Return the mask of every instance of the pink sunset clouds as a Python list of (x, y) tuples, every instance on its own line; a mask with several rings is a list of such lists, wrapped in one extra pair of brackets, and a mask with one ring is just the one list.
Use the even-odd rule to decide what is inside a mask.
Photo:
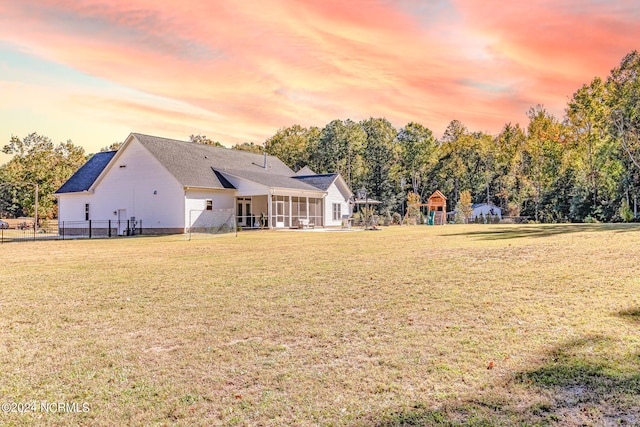
[[(93, 151), (135, 131), (185, 139), (191, 134), (205, 134), (227, 144), (246, 141), (261, 143), (279, 128), (297, 123), (306, 126), (323, 126), (332, 119), (387, 117), (397, 128), (416, 120), (440, 135), (451, 120), (458, 119), (471, 129), (497, 133), (506, 122), (526, 124), (526, 111), (540, 102), (560, 118), (570, 94), (596, 76), (605, 77), (639, 39), (640, 6), (631, 1), (584, 1), (570, 0), (517, 2), (461, 0), (423, 2), (419, 0), (281, 1), (245, 2), (182, 0), (178, 2), (139, 0), (100, 2), (83, 0), (0, 2), (0, 54), (7, 52), (9, 59), (0, 59), (0, 110), (1, 132), (2, 144), (12, 134), (23, 136), (32, 130), (53, 137), (41, 120), (30, 120), (29, 114), (58, 123), (59, 140), (70, 138)], [(22, 58), (34, 59), (43, 69), (28, 69)], [(59, 68), (52, 76), (48, 64)]]

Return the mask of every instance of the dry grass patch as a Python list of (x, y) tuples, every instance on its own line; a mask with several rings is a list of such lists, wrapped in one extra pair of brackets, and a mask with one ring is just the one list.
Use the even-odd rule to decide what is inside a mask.
[(394, 227), (377, 232), (323, 233), (243, 232), (237, 236), (196, 236), (192, 242), (181, 236), (9, 244), (0, 246), (3, 268), (0, 280), (0, 367), (3, 371), (0, 393), (4, 401), (88, 402), (91, 411), (80, 413), (0, 414), (0, 423), (11, 425), (223, 425), (467, 425), (555, 424), (572, 425), (640, 422), (640, 359), (638, 354), (640, 315), (639, 227), (602, 225)]

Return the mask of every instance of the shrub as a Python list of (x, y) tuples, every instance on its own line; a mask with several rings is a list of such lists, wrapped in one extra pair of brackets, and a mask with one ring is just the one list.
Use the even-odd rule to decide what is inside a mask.
[(464, 214), (460, 206), (460, 205), (459, 201), (456, 205), (455, 209), (455, 213), (454, 222), (457, 224), (464, 224), (468, 221)]
[(392, 221), (392, 217), (389, 210), (387, 208), (386, 213), (386, 214), (384, 218), (383, 223), (384, 226), (388, 226), (391, 225)]
[(625, 200), (623, 199), (621, 207), (619, 212), (621, 219), (625, 222), (629, 222), (633, 221), (634, 217), (634, 214), (630, 207), (629, 203)]
[(360, 213), (359, 212), (355, 212), (352, 217), (354, 226), (355, 225), (361, 225), (362, 217)]
[(596, 224), (599, 223), (598, 219), (594, 217), (590, 216), (592, 215), (587, 215), (584, 219), (584, 223), (592, 223)]
[(402, 217), (400, 213), (396, 212), (394, 212), (392, 216), (392, 223), (397, 225), (401, 225), (402, 223)]

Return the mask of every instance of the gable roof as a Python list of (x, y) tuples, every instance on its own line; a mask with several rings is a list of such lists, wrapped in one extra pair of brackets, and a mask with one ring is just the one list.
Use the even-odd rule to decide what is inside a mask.
[(340, 174), (329, 174), (315, 175), (311, 169), (305, 168), (298, 172), (306, 171), (308, 175), (298, 176), (277, 157), (237, 150), (135, 133), (131, 133), (119, 151), (96, 154), (83, 166), (56, 193), (78, 192), (91, 190), (117, 161), (121, 154), (134, 139), (138, 141), (183, 187), (189, 187), (215, 189), (235, 189), (233, 178), (242, 178), (272, 188), (299, 190), (319, 193), (325, 192), (335, 181), (343, 193), (350, 197), (351, 193)]
[(136, 133), (131, 133), (120, 150), (125, 150), (132, 139), (139, 141), (183, 187), (189, 187), (215, 189), (236, 189), (228, 177), (237, 177), (246, 179), (268, 187), (311, 191), (318, 192), (317, 188), (291, 178), (295, 173), (279, 159), (273, 156), (266, 156), (262, 154), (158, 137)]
[(300, 176), (294, 176), (293, 178), (313, 186), (322, 190), (326, 191), (336, 179), (338, 176), (337, 172), (333, 174), (320, 174)]
[(241, 178), (273, 188), (290, 189), (320, 192), (319, 188), (312, 186), (307, 183), (300, 181), (289, 175), (285, 175), (271, 174), (262, 170), (232, 169), (226, 168), (224, 169), (215, 169), (215, 171), (225, 176)]
[(311, 169), (307, 166), (305, 166), (294, 174), (297, 176), (301, 176), (316, 175), (316, 173)]
[[(264, 159), (263, 155), (249, 152), (218, 147), (134, 133), (132, 135), (185, 187), (217, 188), (216, 189), (234, 188), (229, 181), (219, 173), (227, 169), (231, 169), (243, 171), (248, 171), (252, 169), (263, 170)], [(267, 164), (271, 167), (266, 170), (272, 173), (290, 175), (294, 173), (277, 158), (268, 155)]]
[(350, 199), (353, 195), (349, 187), (340, 174), (336, 173), (331, 174), (316, 174), (304, 176), (294, 176), (294, 179), (298, 180), (324, 191), (328, 191), (329, 187), (335, 183), (336, 186), (346, 199)]
[(117, 151), (111, 151), (107, 152), (100, 152), (95, 154), (81, 167), (73, 174), (71, 178), (64, 183), (55, 193), (55, 194), (87, 191), (92, 185), (108, 164), (115, 155)]
[(447, 200), (446, 196), (445, 196), (438, 190), (436, 190), (429, 198), (429, 200), (433, 198), (440, 198), (442, 199)]

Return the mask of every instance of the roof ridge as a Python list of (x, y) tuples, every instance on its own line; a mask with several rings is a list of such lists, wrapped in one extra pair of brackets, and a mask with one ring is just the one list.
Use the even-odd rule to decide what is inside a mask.
[(302, 175), (292, 176), (297, 179), (304, 178), (319, 177), (336, 176), (340, 174), (336, 173), (326, 173), (324, 174), (305, 175)]
[[(244, 150), (236, 150), (230, 147), (223, 146), (219, 146), (207, 144), (203, 144), (195, 142), (176, 139), (139, 133), (135, 132), (130, 133), (140, 140), (140, 136), (154, 139), (167, 141), (187, 144), (192, 145), (198, 147), (202, 147), (206, 150), (224, 150), (227, 152), (231, 151), (239, 154), (235, 154), (235, 155), (248, 157), (263, 158), (264, 153), (256, 153)], [(276, 159), (280, 160), (277, 156), (267, 153), (267, 157)]]

